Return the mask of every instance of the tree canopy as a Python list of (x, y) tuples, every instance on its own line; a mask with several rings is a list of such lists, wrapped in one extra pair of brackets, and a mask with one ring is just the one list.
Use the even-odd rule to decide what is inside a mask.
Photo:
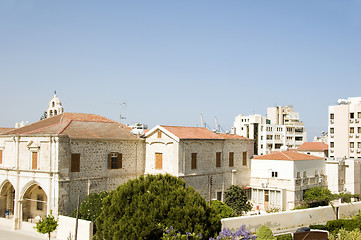
[[(79, 213), (78, 217), (81, 219), (88, 220), (94, 222), (95, 222), (97, 217), (101, 214), (102, 210), (102, 200), (108, 195), (108, 191), (103, 191), (99, 193), (92, 193), (88, 195), (80, 205), (79, 209)], [(72, 212), (72, 217), (76, 217), (76, 210), (74, 210), (73, 214)]]
[(58, 225), (58, 221), (52, 214), (52, 212), (49, 212), (51, 213), (44, 218), (41, 218), (39, 222), (37, 223), (35, 227), (39, 233), (45, 234), (49, 234), (48, 235), (49, 240), (50, 240), (51, 236), (51, 232), (52, 232), (56, 229)]
[(172, 176), (168, 175), (150, 175), (136, 179), (130, 180), (113, 191), (103, 200), (103, 209), (96, 221), (97, 231), (95, 235), (95, 239), (161, 239), (164, 229), (171, 227), (181, 232), (187, 232), (199, 234), (207, 238), (213, 236), (220, 231), (221, 225), (219, 218), (214, 211), (209, 207), (204, 199), (193, 188), (185, 186), (185, 182), (181, 179)]
[(248, 199), (247, 198), (245, 190), (241, 187), (239, 186), (233, 185), (229, 187), (225, 193), (225, 202), (228, 206), (232, 208), (235, 215), (241, 215), (251, 210), (252, 209), (252, 205)]

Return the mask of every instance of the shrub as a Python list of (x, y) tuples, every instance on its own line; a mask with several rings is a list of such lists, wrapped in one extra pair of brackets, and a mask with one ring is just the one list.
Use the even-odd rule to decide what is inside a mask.
[(247, 198), (246, 193), (243, 188), (239, 187), (241, 186), (231, 185), (225, 193), (225, 203), (233, 209), (233, 213), (236, 215), (241, 215), (251, 210), (252, 209), (252, 205)]
[(292, 240), (293, 239), (292, 234), (282, 234), (284, 235), (280, 235), (276, 236), (276, 239), (279, 240)]
[(348, 231), (342, 228), (342, 229), (339, 230), (339, 233), (335, 234), (330, 234), (329, 239), (330, 240), (357, 240), (361, 239), (361, 232), (359, 228), (349, 231)]
[(311, 229), (324, 230), (328, 231), (328, 227), (327, 229), (326, 225), (310, 225), (309, 228)]
[[(87, 196), (81, 204), (79, 208), (79, 213), (78, 217), (81, 219), (90, 221), (95, 222), (96, 218), (99, 216), (102, 211), (102, 200), (108, 195), (108, 191), (103, 191), (99, 193), (92, 193)], [(76, 218), (76, 211), (75, 209), (71, 216)]]
[(163, 230), (170, 226), (181, 232), (200, 233), (205, 237), (209, 237), (213, 236), (220, 231), (221, 225), (219, 218), (216, 214), (207, 204), (204, 198), (192, 188), (185, 186), (185, 182), (182, 179), (168, 175), (150, 175), (136, 179), (130, 180), (113, 191), (103, 200), (103, 209), (96, 221), (97, 231), (94, 237), (96, 239), (160, 239), (163, 235)]
[(327, 230), (332, 233), (336, 233), (342, 228), (348, 231), (349, 231), (353, 230), (357, 228), (361, 228), (361, 222), (357, 220), (351, 219), (340, 219), (336, 220), (328, 221), (326, 224)]
[(227, 204), (217, 200), (213, 200), (212, 202), (211, 200), (211, 207), (220, 218), (227, 218), (234, 217), (233, 210), (232, 208), (227, 205)]
[(316, 187), (309, 189), (305, 190), (304, 197), (304, 202), (308, 204), (309, 208), (310, 207), (327, 206), (331, 200), (335, 199), (338, 196), (333, 195), (330, 190), (325, 187)]
[(273, 236), (272, 230), (266, 225), (261, 226), (259, 229), (258, 229), (256, 233), (257, 237), (257, 239), (262, 240), (273, 240), (277, 239)]
[(38, 232), (44, 234), (48, 234), (48, 236), (49, 240), (50, 240), (51, 236), (51, 232), (52, 232), (57, 228), (58, 224), (58, 220), (52, 215), (52, 210), (49, 215), (48, 214), (45, 218), (41, 218), (41, 219), (36, 225), (34, 228), (36, 228)]

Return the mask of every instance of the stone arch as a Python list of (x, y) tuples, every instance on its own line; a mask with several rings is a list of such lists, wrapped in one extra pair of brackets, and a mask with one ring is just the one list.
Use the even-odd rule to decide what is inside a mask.
[(21, 205), (22, 215), (21, 217), (23, 221), (28, 221), (32, 222), (35, 221), (35, 222), (41, 218), (42, 218), (46, 217), (47, 211), (47, 205), (48, 195), (38, 182), (34, 181), (31, 181), (25, 185), (21, 193), (21, 199), (20, 197)]
[(9, 180), (6, 180), (1, 184), (0, 189), (0, 217), (11, 218), (13, 217), (14, 213), (15, 193), (15, 189), (13, 185)]

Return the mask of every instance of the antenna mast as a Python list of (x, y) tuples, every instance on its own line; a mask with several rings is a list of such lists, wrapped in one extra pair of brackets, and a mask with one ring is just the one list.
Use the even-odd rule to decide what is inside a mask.
[(123, 119), (127, 119), (124, 117), (123, 118), (121, 111), (122, 107), (125, 107), (126, 106), (126, 102), (122, 102), (121, 104), (120, 102), (120, 123)]
[(204, 129), (205, 127), (205, 123), (203, 117), (202, 113), (201, 115), (200, 113), (201, 117), (201, 124)]
[(215, 127), (217, 133), (218, 131), (219, 133), (219, 126), (216, 116), (215, 119), (215, 125), (216, 129)]

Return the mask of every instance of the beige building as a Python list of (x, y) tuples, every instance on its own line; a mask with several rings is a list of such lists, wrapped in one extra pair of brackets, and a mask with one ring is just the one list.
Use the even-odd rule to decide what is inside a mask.
[(267, 117), (256, 114), (254, 115), (245, 116), (241, 114), (236, 117), (234, 123), (233, 132), (238, 135), (245, 137), (250, 138), (255, 140), (254, 151), (255, 155), (261, 155), (268, 154), (274, 151), (280, 151), (283, 146), (291, 149), (295, 149), (303, 144), (307, 139), (306, 131), (303, 123), (299, 119), (299, 113), (294, 111), (293, 106), (284, 106), (282, 107), (272, 107), (267, 109)]
[(332, 158), (361, 158), (361, 97), (355, 97), (353, 98), (349, 98), (346, 100), (339, 100), (339, 105), (329, 106), (329, 132), (328, 136), (329, 146), (329, 156)]
[(15, 228), (20, 228), (21, 221), (34, 221), (46, 215), (52, 210), (55, 216), (59, 214), (70, 214), (76, 207), (78, 191), (82, 200), (88, 193), (113, 189), (128, 180), (144, 173), (144, 159), (145, 155), (144, 140), (132, 135), (129, 129), (118, 123), (99, 115), (76, 113), (63, 113), (23, 127), (0, 133), (0, 216), (13, 219)]
[(237, 185), (246, 186), (249, 182), (250, 171), (251, 163), (250, 159), (253, 155), (253, 140), (248, 139), (240, 136), (228, 134), (217, 134), (205, 128), (195, 127), (165, 126), (157, 126), (146, 133), (146, 155), (145, 174), (169, 173), (175, 176), (183, 178), (187, 183), (198, 191), (204, 198), (209, 199), (209, 192), (211, 192), (211, 199), (223, 200), (223, 193), (232, 185)]
[(251, 161), (251, 170), (250, 187), (252, 190), (251, 202), (253, 203), (255, 209), (264, 210), (271, 208), (277, 208), (281, 210), (292, 210), (303, 198), (303, 191), (313, 187), (326, 185), (325, 166), (325, 162), (324, 158), (317, 157), (312, 155), (304, 154), (293, 151), (282, 151), (260, 156), (255, 156)]

